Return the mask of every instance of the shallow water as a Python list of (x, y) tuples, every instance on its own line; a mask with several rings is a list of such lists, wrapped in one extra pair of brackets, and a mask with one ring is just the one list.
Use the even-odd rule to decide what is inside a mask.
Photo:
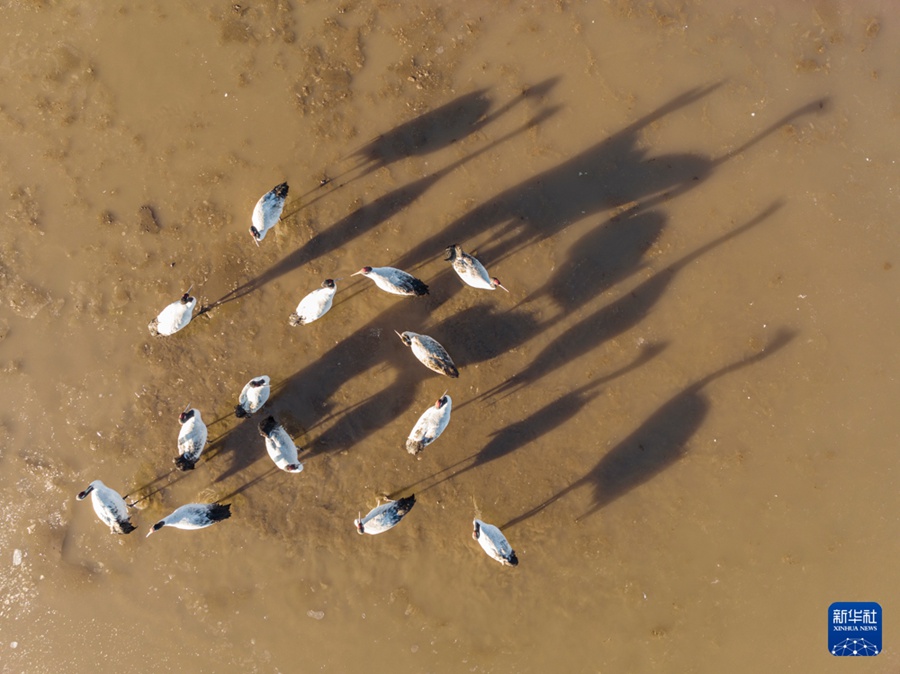
[[(899, 545), (889, 532), (897, 510), (897, 310), (898, 60), (896, 11), (890, 3), (603, 2), (293, 3), (94, 4), (35, 0), (4, 3), (0, 68), (0, 367), (7, 403), (0, 415), (0, 484), (6, 497), (0, 530), (0, 660), (3, 672), (160, 671), (684, 672), (837, 671), (845, 664), (827, 653), (826, 610), (833, 601), (878, 601), (893, 624)], [(243, 384), (262, 373), (273, 377), (270, 406), (304, 451), (299, 476), (275, 471), (252, 419), (240, 421), (230, 414)], [(132, 536), (111, 536), (75, 494), (96, 478), (140, 501)], [(201, 532), (166, 530), (144, 539), (151, 524), (183, 502), (231, 501), (233, 518)], [(190, 402), (210, 424), (211, 445), (193, 473), (173, 473), (179, 412)], [(417, 461), (403, 447), (414, 421), (446, 388), (455, 401), (451, 424)], [(383, 498), (416, 492), (418, 504), (395, 531), (358, 537), (351, 521)], [(365, 264), (402, 266), (432, 286), (426, 298), (394, 298), (352, 273)], [(451, 381), (421, 367), (392, 331), (429, 333), (448, 348), (462, 374)], [(283, 220), (257, 249), (246, 230), (255, 200), (283, 179), (292, 185)], [(150, 338), (146, 323), (191, 285), (207, 311), (172, 338)], [(511, 292), (479, 292), (462, 285), (442, 256), (453, 242), (476, 254)], [(320, 321), (292, 329), (287, 319), (299, 300), (327, 277), (340, 278), (334, 309)], [(487, 558), (470, 535), (474, 515), (503, 528), (521, 561), (511, 570)], [(889, 628), (883, 653), (858, 671), (894, 671), (900, 660)]]

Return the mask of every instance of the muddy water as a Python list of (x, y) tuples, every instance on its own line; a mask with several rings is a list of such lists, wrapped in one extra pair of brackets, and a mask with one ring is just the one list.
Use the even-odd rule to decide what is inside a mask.
[[(859, 671), (896, 670), (897, 505), (897, 308), (898, 60), (896, 11), (887, 3), (575, 3), (273, 3), (123, 3), (119, 6), (36, 0), (4, 3), (0, 68), (0, 273), (2, 525), (0, 529), (0, 661), (7, 672), (156, 671), (688, 672), (839, 671), (826, 648), (826, 607), (835, 600), (879, 601), (886, 612), (885, 652)], [(276, 383), (270, 406), (304, 450), (300, 476), (274, 471), (254, 426), (228, 415), (244, 382), (264, 372)], [(96, 478), (140, 501), (130, 537), (112, 536), (74, 495)], [(210, 530), (142, 536), (155, 521), (182, 502), (231, 501), (234, 517)], [(178, 413), (190, 402), (210, 424), (211, 446), (193, 473), (172, 472)], [(383, 496), (416, 492), (419, 503), (399, 528), (378, 537), (358, 537), (351, 520)], [(456, 404), (448, 431), (416, 461), (402, 449), (408, 430), (445, 388)], [(349, 275), (365, 264), (402, 266), (431, 284), (427, 299), (394, 298)], [(415, 362), (392, 330), (430, 333), (447, 347), (462, 370), (458, 381), (434, 376)], [(474, 251), (512, 292), (479, 292), (462, 286), (441, 256), (452, 242)], [(150, 338), (148, 320), (191, 285), (208, 311), (171, 338)], [(247, 232), (253, 203), (282, 179), (292, 187), (284, 219), (257, 249)], [(286, 319), (300, 298), (328, 277), (342, 278), (333, 310), (320, 322), (292, 329)], [(469, 536), (473, 515), (502, 526), (521, 560), (516, 570), (491, 562)]]

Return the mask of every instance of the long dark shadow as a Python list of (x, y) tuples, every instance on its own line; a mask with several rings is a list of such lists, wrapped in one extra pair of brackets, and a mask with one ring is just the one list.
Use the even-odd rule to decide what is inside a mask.
[[(160, 482), (177, 471), (174, 467), (166, 473), (142, 487), (138, 489), (130, 491), (124, 498), (133, 494), (142, 494), (141, 497), (130, 503), (126, 502), (129, 507), (133, 507), (137, 504), (149, 498), (180, 481), (187, 477), (187, 472), (183, 472), (173, 479), (167, 481), (160, 485)], [(151, 489), (144, 494), (143, 491), (151, 486), (155, 486), (155, 488)]]
[[(272, 466), (268, 470), (232, 491), (218, 498), (219, 501), (226, 501), (246, 491), (258, 483), (271, 477), (279, 472), (281, 470), (276, 466)], [(221, 480), (217, 480), (214, 482), (218, 482)]]
[(219, 483), (243, 471), (251, 465), (266, 456), (265, 442), (258, 432), (258, 424), (266, 415), (265, 409), (254, 415), (243, 419), (230, 429), (228, 436), (220, 441), (210, 459), (225, 459), (228, 463), (228, 467), (215, 478), (214, 482)]
[[(640, 130), (662, 117), (703, 98), (721, 85), (714, 85), (685, 92), (613, 135), (554, 168), (537, 175), (499, 194), (456, 220), (400, 257), (396, 265), (402, 268), (412, 267), (453, 243), (464, 244), (483, 232), (495, 230), (494, 239), (512, 232), (517, 236), (503, 246), (515, 247), (523, 241), (533, 242), (551, 236), (567, 225), (600, 210), (639, 199), (683, 183), (700, 179), (709, 165), (709, 160), (698, 155), (682, 155), (648, 159), (645, 152), (637, 147)], [(494, 261), (487, 251), (481, 250), (484, 263)], [(501, 249), (492, 253), (498, 255), (505, 251)]]
[(464, 137), (480, 130), (492, 123), (526, 100), (543, 98), (554, 88), (560, 78), (553, 77), (527, 88), (518, 95), (490, 114), (486, 114), (491, 104), (485, 89), (473, 91), (380, 135), (354, 152), (352, 156), (358, 160), (357, 168), (363, 168), (358, 177), (362, 177), (399, 160), (431, 153), (455, 143)]
[(793, 339), (794, 333), (788, 330), (780, 330), (763, 350), (756, 354), (725, 366), (688, 386), (665, 403), (636, 430), (603, 457), (597, 465), (580, 478), (535, 507), (504, 524), (502, 528), (510, 528), (536, 515), (571, 492), (585, 486), (593, 486), (593, 504), (578, 520), (584, 519), (625, 494), (648, 481), (684, 456), (688, 442), (707, 416), (710, 404), (702, 389), (711, 382), (728, 374), (756, 363), (778, 351)]
[(178, 469), (173, 467), (164, 473), (144, 484), (138, 487), (132, 489), (127, 493), (123, 495), (123, 499), (127, 500), (131, 495), (137, 494), (151, 488), (170, 477)]
[(781, 127), (803, 116), (825, 110), (825, 100), (817, 100), (796, 109), (754, 136), (737, 149), (717, 158), (687, 153), (652, 156), (638, 146), (639, 131), (647, 125), (679, 108), (694, 102), (714, 91), (719, 85), (695, 89), (673, 99), (653, 112), (562, 164), (501, 193), (461, 217), (399, 257), (395, 264), (403, 268), (413, 267), (451, 243), (465, 244), (474, 238), (489, 233), (492, 244), (478, 255), (487, 266), (513, 251), (520, 250), (554, 235), (566, 226), (599, 211), (639, 202), (641, 210), (646, 210), (694, 189), (730, 158), (752, 147)]
[[(339, 418), (339, 420), (313, 441), (309, 456), (333, 452), (351, 447), (386, 425), (415, 404), (418, 396), (419, 384), (428, 377), (428, 373), (412, 370), (412, 382), (409, 377), (399, 376), (389, 385), (382, 390), (370, 396), (361, 404)], [(405, 437), (399, 437), (397, 441), (398, 452), (405, 451)]]
[[(492, 304), (478, 304), (469, 307), (445, 319), (428, 329), (442, 335), (456, 365), (460, 367), (465, 367), (495, 358), (519, 346), (539, 329), (539, 321), (528, 311), (511, 309), (503, 310)], [(441, 274), (446, 274), (456, 281), (452, 272), (446, 270)], [(463, 287), (460, 292), (477, 292)]]
[[(640, 367), (665, 349), (666, 343), (645, 345), (638, 357), (625, 366), (604, 376), (595, 378), (583, 386), (550, 403), (522, 420), (493, 433), (490, 441), (478, 452), (462, 459), (447, 467), (415, 482), (396, 490), (395, 494), (404, 493), (416, 487), (418, 492), (422, 493), (447, 481), (455, 479), (472, 470), (508, 455), (523, 446), (554, 430), (578, 414), (586, 404), (597, 396), (599, 387)], [(430, 481), (449, 471), (455, 471), (423, 488), (417, 486)], [(477, 400), (471, 399), (456, 407), (456, 412)]]
[[(531, 384), (559, 368), (589, 352), (604, 342), (629, 329), (641, 321), (660, 298), (677, 273), (708, 252), (763, 222), (783, 206), (783, 202), (779, 200), (771, 204), (759, 214), (744, 224), (702, 246), (649, 278), (628, 294), (601, 308), (568, 329), (546, 346), (529, 364), (526, 368), (506, 381), (483, 393), (482, 397), (511, 393), (526, 385)], [(549, 323), (559, 319), (553, 316)]]
[(641, 261), (646, 252), (658, 239), (666, 224), (667, 217), (658, 211), (630, 211), (611, 218), (599, 226), (592, 229), (571, 246), (565, 260), (546, 283), (534, 291), (521, 302), (525, 305), (548, 293), (560, 310), (572, 312), (595, 297), (633, 274), (641, 268)]
[(242, 298), (281, 276), (341, 247), (358, 237), (374, 229), (416, 201), (436, 183), (468, 162), (489, 151), (538, 124), (542, 123), (557, 112), (557, 107), (546, 109), (521, 126), (437, 171), (412, 183), (397, 189), (356, 210), (324, 231), (315, 235), (299, 248), (256, 277), (245, 282), (199, 310), (200, 315), (229, 302)]
[[(561, 78), (556, 77), (545, 80), (531, 87), (526, 88), (517, 96), (490, 114), (485, 115), (490, 106), (490, 100), (483, 89), (466, 94), (372, 139), (350, 155), (357, 163), (337, 174), (324, 173), (318, 185), (290, 202), (290, 209), (282, 218), (287, 219), (335, 191), (399, 160), (431, 153), (450, 145), (490, 124), (524, 100), (533, 99), (541, 100)], [(327, 185), (334, 188), (310, 200), (306, 198)]]
[[(617, 369), (610, 373), (594, 379), (593, 381), (598, 381), (602, 383), (606, 383), (625, 375), (643, 365), (651, 360), (668, 346), (667, 342), (651, 343), (643, 344), (638, 356), (632, 361), (626, 365)], [(468, 405), (474, 403), (487, 404), (484, 399), (495, 394), (494, 389), (489, 390), (489, 391), (479, 394), (460, 405), (456, 409), (461, 409)]]
[(728, 152), (713, 160), (713, 165), (719, 165), (744, 152), (770, 135), (786, 125), (805, 115), (823, 113), (828, 111), (831, 99), (828, 95), (814, 100), (792, 111), (770, 125), (737, 148)]
[[(337, 175), (326, 171), (318, 185), (288, 202), (288, 207), (282, 219), (287, 220), (304, 208), (309, 206), (325, 196), (321, 194), (310, 201), (306, 198), (327, 185), (337, 188), (343, 187), (360, 178), (403, 158), (435, 151), (464, 137), (477, 130), (479, 121), (483, 119), (490, 105), (486, 89), (480, 89), (461, 96), (439, 107), (396, 127), (390, 131), (380, 135), (370, 141), (350, 155), (357, 161), (351, 166)], [(349, 178), (350, 174), (358, 171), (357, 175)]]
[(521, 447), (536, 440), (557, 428), (576, 416), (581, 410), (599, 395), (598, 389), (602, 382), (598, 380), (580, 387), (557, 399), (520, 421), (511, 424), (492, 434), (492, 439), (476, 454), (471, 457), (467, 465), (444, 477), (425, 488), (419, 488), (417, 492), (421, 493), (447, 481), (458, 478), (470, 471), (502, 458), (514, 452)]

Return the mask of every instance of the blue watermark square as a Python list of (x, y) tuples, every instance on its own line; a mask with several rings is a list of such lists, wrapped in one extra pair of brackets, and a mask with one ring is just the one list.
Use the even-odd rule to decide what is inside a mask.
[(876, 656), (882, 651), (882, 607), (876, 602), (835, 602), (828, 608), (828, 648), (833, 656)]

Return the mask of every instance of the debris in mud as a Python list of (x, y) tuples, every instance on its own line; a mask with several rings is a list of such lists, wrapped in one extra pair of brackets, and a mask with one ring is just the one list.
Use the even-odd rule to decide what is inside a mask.
[(21, 278), (14, 272), (0, 265), (0, 296), (4, 297), (8, 305), (18, 314), (26, 318), (34, 318), (45, 307), (50, 303), (50, 297), (46, 292), (37, 288)]
[(116, 223), (116, 219), (113, 213), (108, 210), (106, 210), (99, 214), (99, 221), (101, 225), (106, 226), (110, 226)]
[(23, 368), (23, 364), (21, 360), (8, 360), (10, 361), (0, 362), (0, 375), (10, 375), (20, 373)]
[(13, 207), (7, 211), (7, 217), (12, 220), (17, 224), (26, 224), (36, 228), (39, 224), (40, 212), (36, 199), (33, 188), (28, 186), (19, 186), (10, 193), (10, 197)]
[(295, 24), (289, 5), (277, 0), (265, 0), (250, 5), (235, 3), (231, 4), (228, 11), (220, 11), (209, 15), (212, 19), (220, 22), (220, 43), (258, 44), (258, 43), (279, 40), (287, 44), (293, 43), (296, 39)]
[(188, 210), (184, 214), (181, 218), (183, 225), (193, 228), (201, 228), (206, 231), (220, 231), (225, 227), (229, 227), (233, 221), (233, 216), (220, 208), (215, 204), (205, 200), (200, 203), (193, 206)]
[(141, 229), (146, 232), (151, 233), (159, 233), (161, 226), (152, 207), (148, 205), (144, 205), (140, 207), (139, 214), (139, 220)]

